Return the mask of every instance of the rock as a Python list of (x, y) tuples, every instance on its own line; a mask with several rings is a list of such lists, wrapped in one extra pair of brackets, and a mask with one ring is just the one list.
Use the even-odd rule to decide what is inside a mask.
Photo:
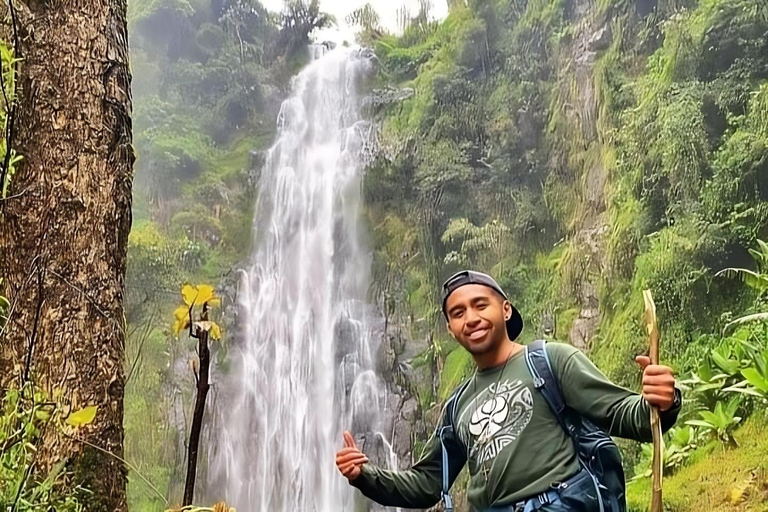
[(607, 49), (610, 45), (612, 41), (612, 31), (609, 24), (605, 24), (592, 34), (588, 41), (587, 46), (590, 51), (598, 51)]
[(250, 188), (255, 188), (259, 182), (263, 168), (265, 164), (267, 156), (267, 151), (252, 151), (249, 152), (249, 159), (247, 175), (247, 183)]
[(418, 418), (419, 410), (419, 402), (417, 402), (415, 397), (410, 397), (405, 400), (400, 408), (400, 416), (402, 416), (404, 420), (409, 421), (412, 423)]
[(411, 97), (415, 94), (414, 89), (410, 88), (401, 88), (387, 87), (382, 89), (376, 89), (370, 92), (363, 100), (363, 107), (367, 109), (369, 108), (375, 110), (382, 106), (403, 101)]

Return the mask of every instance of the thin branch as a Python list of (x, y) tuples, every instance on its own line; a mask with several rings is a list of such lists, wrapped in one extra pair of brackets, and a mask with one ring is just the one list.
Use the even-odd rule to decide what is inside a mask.
[(9, 308), (5, 323), (0, 330), (0, 338), (5, 332), (5, 330), (10, 323), (12, 316), (20, 297), (24, 290), (31, 280), (34, 274), (34, 270), (37, 266), (37, 261), (40, 255), (36, 255), (30, 266), (30, 269), (27, 274), (18, 292), (16, 292), (15, 296), (10, 308)]
[(144, 323), (145, 329), (142, 335), (141, 341), (137, 350), (137, 354), (136, 355), (127, 376), (125, 380), (125, 384), (127, 385), (133, 375), (142, 352), (143, 347), (149, 336), (151, 332), (152, 328), (152, 321), (154, 318), (154, 314)]
[(68, 280), (63, 276), (55, 271), (48, 270), (54, 275), (60, 279), (74, 290), (78, 292), (84, 296), (104, 318), (115, 324), (120, 331), (125, 335), (125, 329), (120, 323), (104, 311), (96, 301), (84, 290)]
[(2, 202), (6, 202), (10, 200), (18, 198), (24, 195), (30, 188), (31, 187), (27, 187), (20, 192), (16, 194), (6, 197), (0, 197), (0, 203)]
[(37, 304), (36, 306), (32, 332), (29, 341), (29, 345), (27, 351), (25, 365), (25, 369), (22, 382), (22, 388), (29, 380), (29, 376), (31, 365), (34, 346), (37, 335), (44, 299), (43, 290), (43, 274), (38, 267), (37, 276), (38, 274)]

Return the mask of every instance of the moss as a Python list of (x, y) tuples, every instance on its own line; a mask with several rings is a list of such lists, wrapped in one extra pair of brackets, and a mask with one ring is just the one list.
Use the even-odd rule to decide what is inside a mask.
[[(768, 511), (768, 460), (765, 456), (768, 451), (768, 427), (764, 413), (750, 418), (734, 433), (740, 447), (733, 449), (724, 449), (720, 443), (713, 442), (695, 451), (689, 464), (673, 475), (664, 478), (663, 491), (665, 510), (672, 512), (695, 511), (720, 512), (729, 511)], [(628, 512), (646, 512), (650, 501), (651, 479), (645, 478), (629, 483), (627, 491)]]
[(438, 391), (438, 399), (445, 402), (455, 388), (459, 386), (471, 373), (475, 366), (474, 361), (470, 353), (462, 347), (457, 347), (450, 352), (446, 358), (444, 364), (443, 369), (440, 375), (440, 381)]
[[(102, 479), (107, 465), (117, 464), (114, 459), (109, 459), (108, 456), (89, 446), (84, 446), (81, 454), (73, 461), (74, 469), (72, 488), (78, 489), (77, 498), (85, 507), (88, 512), (113, 512), (111, 508), (110, 497), (104, 494), (105, 487), (116, 482), (104, 482)], [(103, 492), (90, 492), (89, 489), (97, 489)]]
[(578, 317), (581, 309), (577, 307), (572, 307), (560, 312), (557, 316), (555, 337), (561, 340), (568, 339), (568, 334), (574, 322)]

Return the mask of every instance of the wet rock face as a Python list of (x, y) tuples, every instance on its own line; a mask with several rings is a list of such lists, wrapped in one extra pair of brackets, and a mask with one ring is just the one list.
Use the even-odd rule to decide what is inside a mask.
[(266, 161), (267, 155), (267, 151), (250, 151), (249, 156), (249, 161), (247, 173), (247, 182), (249, 187), (253, 189), (257, 186), (261, 176), (262, 171)]
[(396, 88), (388, 86), (382, 89), (376, 89), (372, 91), (364, 98), (363, 103), (364, 108), (371, 109), (375, 112), (381, 107), (406, 100), (414, 95), (414, 89), (410, 88)]
[(613, 40), (611, 28), (609, 24), (605, 24), (594, 32), (587, 42), (587, 48), (591, 51), (595, 52), (607, 49)]

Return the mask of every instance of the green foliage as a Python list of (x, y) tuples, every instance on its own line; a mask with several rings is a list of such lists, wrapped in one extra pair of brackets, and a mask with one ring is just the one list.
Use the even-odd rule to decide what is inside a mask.
[[(62, 512), (77, 512), (85, 510), (82, 499), (88, 497), (88, 492), (80, 487), (64, 486), (70, 475), (66, 467), (66, 460), (59, 461), (46, 475), (33, 470), (37, 454), (45, 429), (56, 428), (61, 419), (55, 403), (48, 401), (44, 395), (29, 384), (21, 391), (13, 389), (5, 390), (0, 411), (0, 508), (7, 510), (27, 511), (54, 510)], [(79, 411), (69, 415), (75, 418), (85, 415)], [(88, 418), (79, 418), (78, 424), (84, 424)]]
[[(707, 510), (713, 512), (727, 512), (737, 510), (765, 510), (765, 500), (762, 488), (763, 476), (768, 468), (765, 457), (768, 446), (768, 430), (765, 415), (761, 414), (747, 420), (733, 434), (740, 448), (731, 450), (723, 450), (721, 442), (716, 440), (698, 446), (688, 458), (686, 464), (671, 475), (664, 475), (664, 507), (672, 511)], [(627, 504), (629, 512), (647, 512), (650, 501), (651, 478), (642, 478), (629, 483), (627, 490)]]
[(508, 227), (495, 219), (481, 227), (476, 226), (463, 217), (458, 219), (452, 219), (442, 236), (441, 240), (445, 245), (460, 243), (458, 251), (452, 251), (445, 256), (446, 263), (456, 263), (462, 266), (473, 264), (483, 268), (500, 260), (503, 256), (502, 252), (505, 246), (504, 242), (510, 231)]
[[(574, 319), (599, 296), (600, 326), (591, 340), (590, 355), (611, 377), (628, 386), (638, 385), (634, 356), (646, 349), (641, 291), (650, 287), (657, 301), (663, 340), (662, 353), (693, 389), (684, 416), (725, 439), (747, 433), (738, 453), (751, 462), (756, 427), (750, 417), (764, 402), (765, 305), (761, 263), (755, 271), (749, 257), (764, 253), (757, 240), (768, 238), (768, 73), (767, 22), (761, 0), (689, 0), (660, 2), (648, 17), (633, 2), (602, 0), (578, 15), (567, 1), (476, 0), (453, 3), (446, 21), (430, 23), (426, 2), (416, 15), (401, 10), (402, 37), (384, 33), (369, 5), (349, 15), (380, 58), (383, 82), (414, 89), (412, 97), (381, 112), (383, 155), (365, 172), (364, 194), (373, 255), (371, 296), (402, 343), (397, 355), (412, 359), (418, 395), (425, 409), (439, 404), (471, 369), (471, 357), (447, 337), (437, 301), (440, 282), (460, 266), (492, 272), (519, 307), (527, 324), (522, 341), (535, 338), (547, 318), (556, 318), (556, 338), (564, 340)], [(137, 222), (129, 242), (129, 326), (144, 326), (128, 342), (138, 363), (126, 397), (127, 452), (137, 456), (140, 468), (164, 489), (172, 485), (173, 432), (162, 427), (169, 404), (158, 389), (174, 379), (166, 367), (179, 356), (165, 324), (149, 317), (153, 309), (164, 319), (173, 314), (163, 293), (184, 281), (213, 283), (247, 248), (253, 190), (248, 190), (249, 151), (265, 148), (272, 134), (277, 105), (291, 73), (299, 67), (310, 30), (331, 23), (314, 2), (291, 2), (280, 15), (269, 14), (255, 1), (212, 3), (205, 1), (143, 0), (129, 6), (134, 54), (137, 143)], [(667, 435), (666, 461), (682, 483), (702, 466), (699, 430), (684, 426)], [(683, 485), (673, 484), (670, 501), (679, 510), (693, 499)], [(589, 31), (609, 26), (611, 39), (593, 50)], [(160, 504), (143, 499), (131, 483), (131, 505), (156, 511)], [(754, 290), (717, 275), (746, 275)], [(746, 418), (744, 428), (733, 430), (738, 416)], [(709, 501), (697, 508), (713, 511)]]
[(474, 362), (470, 354), (461, 347), (457, 347), (449, 353), (445, 360), (440, 379), (440, 384), (437, 397), (442, 404), (450, 395), (464, 380), (470, 376), (474, 366)]
[[(9, 133), (10, 125), (9, 109), (16, 100), (16, 66), (20, 59), (15, 56), (12, 47), (8, 45), (3, 41), (0, 41), (0, 79), (2, 82), (2, 105), (0, 108), (0, 126), (2, 126), (2, 134), (5, 134), (0, 139), (0, 161), (4, 166), (8, 150), (7, 145), (8, 140), (5, 135)], [(15, 166), (23, 158), (11, 148), (11, 154), (8, 158), (8, 167), (2, 175), (3, 179), (0, 185), (0, 200), (7, 198), (10, 185), (15, 171)]]
[(723, 401), (717, 401), (714, 411), (699, 411), (699, 415), (702, 419), (685, 421), (687, 425), (701, 427), (705, 432), (709, 432), (718, 439), (723, 442), (730, 445), (736, 444), (733, 435), (733, 431), (742, 419), (741, 417), (736, 415), (741, 403), (741, 398), (737, 396), (733, 396), (725, 406)]
[[(681, 427), (672, 427), (664, 436), (662, 457), (665, 477), (672, 474), (685, 465), (696, 449), (701, 445), (702, 437), (701, 432), (692, 425)], [(641, 458), (635, 471), (634, 480), (652, 477), (651, 467), (653, 456), (653, 446), (646, 443), (641, 446)]]
[[(768, 113), (765, 35), (768, 25), (758, 0), (697, 0), (661, 3), (646, 18), (632, 2), (599, 2), (577, 18), (565, 2), (501, 0), (454, 4), (448, 18), (436, 28), (400, 36), (371, 35), (388, 82), (414, 88), (414, 96), (384, 112), (382, 142), (395, 156), (368, 169), (365, 198), (374, 224), (400, 225), (401, 230), (380, 230), (375, 239), (375, 267), (389, 270), (402, 256), (385, 248), (407, 239), (409, 262), (399, 307), (421, 322), (413, 339), (441, 339), (442, 329), (435, 293), (443, 279), (462, 266), (492, 272), (522, 311), (527, 326), (522, 341), (535, 338), (546, 321), (556, 324), (556, 337), (562, 340), (584, 307), (593, 307), (592, 293), (599, 299), (600, 325), (591, 340), (590, 355), (613, 379), (632, 388), (638, 385), (634, 356), (647, 350), (647, 337), (641, 321), (643, 289), (650, 288), (656, 300), (662, 332), (662, 356), (693, 388), (682, 419), (709, 424), (703, 428), (728, 441), (740, 417), (749, 418), (762, 404), (762, 352), (744, 346), (764, 347), (763, 323), (766, 319), (762, 288), (748, 289), (722, 274), (760, 275), (750, 264), (748, 250), (768, 235), (766, 132)], [(667, 436), (667, 469), (679, 471), (701, 443), (701, 428), (682, 427)], [(461, 373), (458, 348), (446, 356), (435, 398), (444, 400)], [(421, 371), (440, 358), (435, 344), (413, 363)], [(592, 52), (591, 31), (608, 26), (610, 39)]]
[(768, 244), (758, 239), (758, 249), (749, 249), (749, 252), (757, 264), (758, 268), (756, 271), (742, 268), (726, 268), (715, 275), (735, 276), (740, 278), (751, 288), (756, 292), (758, 302), (762, 299), (766, 291), (768, 291)]

